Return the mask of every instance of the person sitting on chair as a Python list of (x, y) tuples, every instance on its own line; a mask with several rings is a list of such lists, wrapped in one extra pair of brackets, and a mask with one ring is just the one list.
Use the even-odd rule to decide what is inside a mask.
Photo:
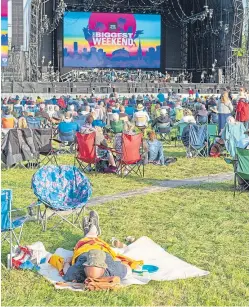
[(191, 122), (192, 123), (196, 123), (196, 121), (193, 115), (191, 110), (189, 109), (185, 109), (183, 113), (184, 114), (183, 118), (178, 122), (181, 123), (187, 123)]
[(218, 124), (218, 111), (217, 106), (214, 106), (210, 108), (210, 113), (208, 117), (208, 121), (209, 123)]
[(64, 133), (70, 132), (72, 131), (76, 132), (79, 131), (79, 127), (77, 123), (76, 122), (72, 122), (72, 118), (69, 112), (66, 112), (65, 117), (64, 115), (63, 121), (59, 123), (58, 127), (58, 131)]
[(39, 111), (35, 113), (35, 117), (40, 117), (45, 119), (49, 122), (51, 122), (51, 117), (50, 119), (49, 115), (45, 110), (45, 104), (40, 104), (40, 109)]
[(197, 123), (202, 124), (206, 124), (208, 120), (208, 110), (207, 112), (206, 108), (204, 104), (202, 104), (200, 110), (198, 110), (196, 118)]
[(129, 258), (129, 259), (124, 256), (120, 256), (104, 241), (99, 238), (101, 234), (101, 229), (99, 225), (99, 217), (96, 211), (90, 211), (89, 216), (83, 218), (83, 223), (84, 236), (75, 246), (73, 252), (73, 256), (64, 260), (63, 274), (64, 273), (63, 279), (67, 282), (72, 282), (83, 283), (87, 277), (98, 278), (116, 276), (123, 280), (132, 274), (132, 269), (144, 263), (141, 261), (135, 261)]
[(11, 113), (9, 109), (7, 109), (4, 114), (1, 121), (2, 121), (2, 128), (6, 129), (10, 129), (15, 127), (17, 122), (17, 121)]
[(125, 122), (129, 120), (128, 116), (125, 112), (125, 108), (122, 104), (120, 107), (119, 119)]
[(150, 119), (148, 114), (145, 110), (144, 112), (144, 106), (142, 104), (138, 104), (137, 108), (137, 112), (135, 112), (133, 116), (133, 120), (135, 124), (136, 127), (141, 128), (146, 128)]
[[(169, 127), (173, 125), (173, 123), (171, 119), (169, 117), (166, 109), (161, 109), (160, 112), (160, 116), (155, 119), (152, 124), (152, 128), (154, 128), (156, 126), (158, 128), (162, 127), (162, 134), (163, 133), (167, 133), (169, 131)], [(163, 128), (164, 127), (166, 127), (167, 125), (167, 128)], [(163, 129), (166, 129), (164, 132)]]

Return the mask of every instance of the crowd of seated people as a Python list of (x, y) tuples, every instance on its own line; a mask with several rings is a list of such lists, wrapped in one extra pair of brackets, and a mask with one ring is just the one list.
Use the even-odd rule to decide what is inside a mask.
[[(236, 120), (242, 122), (246, 128), (249, 122), (249, 106), (247, 96), (244, 89), (240, 90), (238, 103), (234, 106), (230, 98), (229, 92), (225, 90), (220, 97), (202, 97), (199, 95), (195, 98), (187, 98), (181, 99), (181, 97), (173, 93), (168, 97), (160, 91), (157, 97), (148, 94), (121, 98), (116, 94), (99, 98), (93, 96), (89, 98), (79, 95), (74, 98), (70, 96), (61, 96), (58, 100), (55, 96), (48, 100), (42, 100), (40, 96), (35, 100), (30, 97), (2, 99), (2, 128), (7, 129), (28, 127), (34, 118), (39, 118), (44, 123), (42, 127), (48, 127), (57, 126), (59, 133), (59, 137), (64, 138), (68, 132), (75, 132), (88, 133), (95, 132), (98, 137), (98, 144), (104, 145), (103, 132), (110, 131), (116, 133), (114, 147), (120, 148), (120, 135), (124, 130), (127, 134), (134, 132), (133, 126), (146, 137), (145, 130), (151, 129), (160, 134), (169, 133), (172, 127), (181, 123), (203, 125), (210, 123), (215, 124), (220, 124), (220, 133), (225, 125), (224, 118), (229, 118), (236, 111)], [(156, 134), (150, 134), (148, 143), (144, 144), (144, 147), (147, 151), (147, 161), (159, 161), (160, 165), (165, 159), (162, 154), (162, 147), (157, 139)], [(110, 167), (117, 167), (111, 153), (108, 149), (106, 152), (100, 151), (99, 156), (105, 156), (109, 162)], [(189, 133), (185, 133), (186, 139)], [(156, 160), (152, 157), (157, 156)], [(157, 147), (157, 153), (154, 152)]]

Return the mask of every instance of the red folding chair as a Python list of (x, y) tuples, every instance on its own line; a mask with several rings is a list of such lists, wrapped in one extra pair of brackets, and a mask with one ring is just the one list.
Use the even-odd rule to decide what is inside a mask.
[(136, 135), (122, 134), (122, 152), (121, 157), (120, 164), (118, 168), (118, 174), (122, 175), (121, 176), (121, 177), (125, 177), (132, 173), (134, 173), (138, 175), (139, 176), (144, 177), (144, 160), (141, 154), (142, 139), (143, 137), (142, 133)]
[(95, 132), (88, 134), (82, 134), (78, 132), (76, 134), (76, 154), (74, 162), (75, 165), (76, 160), (79, 164), (79, 165), (83, 172), (89, 171), (87, 169), (88, 165), (94, 164), (95, 166), (95, 171), (96, 169), (96, 163), (100, 160), (97, 156), (95, 142), (96, 133)]

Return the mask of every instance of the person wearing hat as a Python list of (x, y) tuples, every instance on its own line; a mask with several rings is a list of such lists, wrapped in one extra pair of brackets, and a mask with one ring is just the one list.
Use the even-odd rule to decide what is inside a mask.
[(142, 104), (138, 104), (137, 109), (133, 116), (133, 120), (135, 124), (136, 127), (141, 128), (146, 128), (150, 119), (148, 114), (145, 110), (144, 112), (144, 106)]
[(99, 224), (99, 217), (96, 211), (90, 211), (89, 216), (84, 217), (83, 220), (84, 238), (78, 241), (78, 242), (74, 248), (73, 256), (64, 260), (64, 266), (63, 270), (64, 274), (63, 279), (67, 282), (72, 282), (83, 283), (87, 277), (96, 278), (116, 276), (122, 280), (132, 273), (131, 267), (136, 267), (142, 264), (142, 261), (135, 261), (124, 256), (120, 256), (104, 241), (99, 238), (101, 231)]
[(249, 129), (244, 132), (245, 136), (240, 139), (237, 144), (237, 147), (243, 149), (249, 149)]

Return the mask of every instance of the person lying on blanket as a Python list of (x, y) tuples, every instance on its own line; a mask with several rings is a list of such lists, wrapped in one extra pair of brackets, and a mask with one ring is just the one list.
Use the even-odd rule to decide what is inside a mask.
[(73, 257), (65, 260), (63, 270), (64, 274), (63, 279), (67, 282), (74, 282), (81, 283), (87, 278), (99, 278), (109, 276), (118, 276), (121, 280), (124, 279), (132, 273), (132, 270), (143, 264), (143, 261), (136, 261), (127, 257), (118, 254), (105, 242), (99, 238), (101, 231), (99, 224), (99, 218), (97, 212), (91, 211), (88, 217), (83, 217), (83, 227), (85, 236), (83, 239), (79, 240), (74, 249), (73, 253)]

